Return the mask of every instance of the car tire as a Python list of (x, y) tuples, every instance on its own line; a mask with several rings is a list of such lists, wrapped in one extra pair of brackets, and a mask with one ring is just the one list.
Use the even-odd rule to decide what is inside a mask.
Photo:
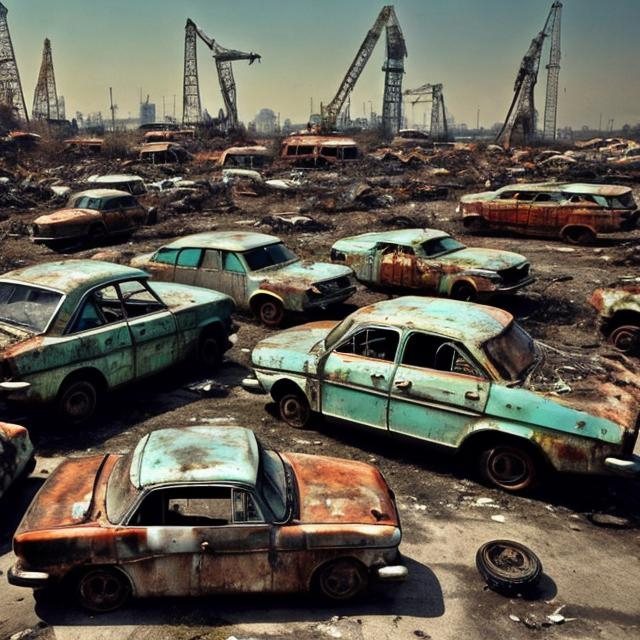
[(466, 218), (463, 219), (463, 226), (469, 231), (473, 233), (483, 232), (487, 231), (489, 227), (488, 223), (485, 218), (478, 216)]
[(315, 583), (318, 593), (323, 597), (332, 601), (346, 601), (355, 599), (363, 593), (368, 587), (368, 575), (363, 566), (355, 560), (347, 559), (341, 559), (332, 562), (320, 568), (316, 575)]
[(98, 390), (95, 384), (91, 381), (85, 378), (78, 377), (70, 379), (64, 382), (59, 391), (56, 406), (57, 412), (61, 419), (66, 423), (74, 426), (79, 425), (89, 420), (94, 414), (97, 407), (99, 396)]
[(197, 353), (197, 364), (203, 369), (209, 371), (214, 371), (219, 367), (222, 362), (223, 356), (217, 335), (212, 331), (206, 331), (200, 338)]
[(594, 243), (596, 238), (595, 234), (589, 229), (581, 227), (570, 227), (563, 232), (562, 237), (567, 243), (577, 245), (589, 245)]
[(306, 427), (309, 421), (311, 413), (310, 407), (307, 399), (300, 391), (283, 395), (278, 401), (278, 405), (279, 413), (283, 421), (293, 428), (302, 429)]
[(284, 317), (284, 306), (280, 301), (274, 298), (266, 297), (258, 302), (256, 306), (257, 314), (258, 317), (262, 323), (269, 327), (277, 327), (282, 321)]
[(494, 590), (507, 595), (526, 592), (536, 586), (542, 575), (542, 563), (536, 554), (526, 546), (516, 542), (505, 540), (495, 540), (486, 543), (479, 548), (476, 554), (476, 564), (478, 571), (489, 587)]
[(629, 355), (638, 353), (640, 345), (640, 327), (633, 325), (622, 325), (613, 330), (610, 335), (610, 341), (618, 351)]
[(456, 300), (472, 302), (477, 299), (477, 291), (473, 285), (465, 281), (461, 281), (454, 284), (451, 290), (451, 298)]
[(538, 466), (532, 454), (523, 447), (510, 443), (508, 444), (497, 444), (482, 450), (478, 458), (479, 472), (484, 481), (493, 486), (509, 492), (516, 493), (526, 491), (535, 485), (539, 475)]
[(78, 579), (76, 585), (76, 597), (79, 603), (84, 608), (96, 612), (106, 612), (118, 609), (131, 597), (131, 586), (127, 578), (118, 570), (108, 567), (96, 567), (83, 572)]

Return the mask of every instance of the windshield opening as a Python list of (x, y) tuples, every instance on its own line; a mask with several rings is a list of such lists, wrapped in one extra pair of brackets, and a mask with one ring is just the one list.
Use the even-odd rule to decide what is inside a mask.
[(454, 252), (465, 248), (465, 245), (451, 237), (443, 237), (434, 239), (424, 242), (421, 246), (423, 255), (427, 257), (434, 257)]
[(512, 322), (504, 332), (488, 341), (483, 345), (483, 349), (502, 377), (507, 381), (514, 382), (521, 380), (527, 371), (534, 363), (536, 359), (536, 351), (534, 339), (515, 322)]
[(46, 329), (62, 298), (62, 294), (32, 286), (5, 282), (0, 282), (0, 321), (36, 332), (41, 334)]
[(342, 339), (347, 333), (353, 325), (353, 318), (348, 317), (336, 325), (327, 335), (325, 339), (325, 348), (330, 349)]
[(119, 524), (136, 498), (137, 492), (130, 480), (130, 466), (133, 452), (130, 453), (120, 458), (113, 468), (108, 481), (106, 496), (106, 510), (108, 520), (113, 524)]
[(260, 444), (261, 468), (261, 478), (258, 484), (262, 497), (269, 506), (277, 522), (283, 522), (288, 514), (289, 504), (288, 496), (289, 492), (286, 469), (282, 460), (278, 453), (272, 450), (267, 450)]
[(257, 248), (246, 252), (242, 254), (244, 257), (251, 271), (257, 271), (275, 265), (297, 260), (297, 256), (282, 243), (278, 243)]

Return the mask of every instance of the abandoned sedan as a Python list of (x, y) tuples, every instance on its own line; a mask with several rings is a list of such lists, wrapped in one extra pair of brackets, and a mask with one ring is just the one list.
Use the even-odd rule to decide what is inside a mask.
[(280, 415), (290, 426), (305, 427), (312, 411), (384, 431), (447, 446), (473, 461), (486, 481), (507, 491), (527, 490), (546, 467), (560, 471), (586, 473), (626, 472), (640, 474), (640, 457), (632, 455), (637, 436), (637, 426), (616, 423), (627, 421), (628, 417), (616, 404), (613, 383), (601, 389), (611, 395), (592, 413), (569, 406), (571, 402), (583, 409), (588, 404), (580, 394), (550, 397), (526, 387), (536, 368), (543, 365), (540, 348), (506, 311), (472, 303), (434, 298), (406, 297), (382, 302), (359, 309), (341, 322), (318, 322), (281, 332), (258, 343), (251, 355), (257, 379), (246, 379), (244, 385), (268, 391), (279, 406)]
[(624, 279), (613, 286), (597, 289), (593, 293), (589, 301), (599, 314), (601, 322), (601, 330), (618, 350), (630, 355), (640, 355), (640, 279), (634, 278), (632, 279)]
[(347, 267), (325, 263), (303, 262), (276, 237), (258, 233), (234, 232), (206, 232), (185, 237), (162, 247), (154, 253), (136, 257), (131, 264), (147, 271), (156, 279), (210, 288), (230, 295), (241, 309), (250, 309), (266, 326), (276, 326), (281, 323), (286, 312), (303, 312), (343, 302), (355, 292), (352, 270)]
[(34, 242), (55, 246), (65, 245), (74, 242), (86, 240), (97, 242), (106, 238), (130, 234), (143, 225), (153, 221), (153, 211), (148, 211), (140, 205), (134, 196), (126, 192), (110, 189), (93, 189), (74, 194), (70, 199), (67, 208), (38, 217), (28, 229)]
[(0, 422), (0, 498), (15, 480), (30, 474), (35, 467), (34, 450), (27, 429), (21, 426)]
[(230, 346), (229, 335), (235, 330), (230, 318), (234, 305), (229, 296), (193, 287), (147, 282), (149, 275), (137, 269), (93, 260), (70, 260), (43, 264), (6, 273), (0, 279), (0, 389), (8, 394), (8, 399), (32, 403), (54, 403), (60, 416), (67, 422), (77, 424), (85, 421), (93, 414), (100, 395), (108, 390), (155, 373), (181, 361), (190, 359), (213, 368)]
[(538, 184), (518, 184), (506, 186), (496, 191), (462, 196), (457, 212), (462, 214), (462, 219), (465, 226), (474, 230), (494, 230), (509, 231), (534, 236), (560, 237), (566, 241), (575, 244), (587, 244), (596, 239), (598, 235), (633, 230), (636, 226), (640, 214), (630, 188), (626, 186), (559, 183), (542, 183)]
[(339, 240), (331, 248), (331, 259), (336, 262), (343, 262), (353, 269), (358, 280), (373, 287), (394, 291), (419, 291), (427, 294), (448, 296), (464, 300), (474, 300), (481, 297), (486, 298), (496, 293), (514, 291), (535, 281), (530, 274), (530, 264), (524, 256), (506, 251), (476, 248), (468, 248), (445, 232), (433, 229), (407, 229), (395, 231), (368, 233)]
[(164, 429), (145, 435), (129, 455), (107, 455), (65, 460), (45, 483), (24, 517), (14, 537), (14, 551), (19, 561), (9, 570), (9, 581), (15, 585), (36, 588), (72, 588), (82, 606), (98, 611), (114, 610), (131, 596), (193, 596), (222, 593), (318, 591), (321, 596), (343, 601), (363, 593), (370, 580), (403, 580), (408, 570), (398, 562), (401, 531), (393, 494), (378, 469), (365, 463), (318, 456), (278, 452), (264, 448), (249, 428), (192, 426)]

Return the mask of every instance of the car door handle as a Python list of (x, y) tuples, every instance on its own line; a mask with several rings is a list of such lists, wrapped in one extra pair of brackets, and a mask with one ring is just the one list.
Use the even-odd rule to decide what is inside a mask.
[(399, 389), (407, 389), (411, 387), (412, 383), (410, 380), (399, 380), (394, 383), (394, 386)]
[(372, 373), (370, 377), (372, 378), (370, 379), (377, 380), (383, 379), (385, 378), (384, 374), (378, 373)]
[(468, 391), (464, 394), (466, 399), (476, 401), (480, 399), (480, 396), (478, 392), (472, 391)]
[(201, 550), (205, 552), (210, 550), (210, 543), (207, 541), (202, 541), (200, 544), (200, 546)]

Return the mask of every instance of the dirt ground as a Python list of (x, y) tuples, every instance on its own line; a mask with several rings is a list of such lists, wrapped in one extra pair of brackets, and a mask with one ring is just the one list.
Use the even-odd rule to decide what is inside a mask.
[[(10, 587), (0, 577), (0, 639), (30, 628), (23, 638), (278, 638), (530, 638), (640, 638), (640, 612), (637, 604), (640, 564), (640, 482), (619, 479), (559, 477), (530, 497), (515, 497), (484, 487), (447, 455), (430, 447), (410, 445), (354, 428), (315, 422), (310, 430), (294, 431), (279, 421), (268, 398), (242, 390), (239, 382), (249, 372), (251, 347), (270, 332), (250, 317), (238, 316), (239, 338), (215, 380), (221, 385), (212, 396), (192, 388), (199, 381), (189, 369), (175, 370), (112, 394), (90, 426), (76, 431), (62, 430), (45, 415), (6, 415), (29, 426), (38, 452), (38, 472), (24, 485), (17, 487), (0, 501), (0, 568), (5, 574), (12, 561), (11, 536), (29, 499), (61, 458), (96, 452), (128, 450), (147, 431), (169, 426), (232, 423), (252, 428), (266, 445), (279, 449), (357, 459), (377, 464), (398, 496), (404, 528), (403, 550), (413, 577), (393, 594), (376, 593), (370, 603), (341, 608), (321, 607), (310, 599), (247, 598), (136, 603), (126, 612), (90, 617), (66, 603), (53, 608), (35, 607), (30, 591)], [(329, 230), (278, 234), (302, 258), (328, 261), (330, 245), (339, 238), (365, 231), (394, 228), (393, 217), (403, 216), (415, 221), (415, 226), (431, 226), (448, 231), (468, 245), (511, 250), (529, 257), (537, 280), (523, 292), (495, 299), (492, 303), (511, 311), (534, 337), (556, 347), (587, 355), (611, 350), (599, 334), (595, 314), (586, 302), (593, 289), (621, 277), (639, 275), (633, 250), (640, 242), (640, 232), (625, 234), (589, 247), (570, 247), (556, 240), (466, 234), (454, 211), (460, 194), (483, 190), (479, 187), (452, 190), (447, 201), (408, 201), (383, 208), (330, 213), (312, 210), (307, 213)], [(210, 210), (170, 215), (161, 209), (159, 224), (139, 230), (126, 244), (80, 249), (63, 257), (88, 257), (105, 250), (122, 262), (180, 236), (206, 230), (244, 229), (272, 232), (261, 220), (274, 212), (294, 211), (305, 204), (305, 196), (236, 197), (234, 211)], [(513, 538), (531, 546), (541, 557), (546, 575), (536, 600), (508, 599), (485, 589), (473, 565), (476, 548), (491, 538)], [(62, 257), (22, 237), (4, 236), (0, 244), (0, 267), (3, 271)], [(387, 297), (360, 287), (355, 297), (327, 315), (341, 318), (356, 307)], [(566, 618), (576, 618), (561, 625), (542, 627), (541, 622), (561, 605)], [(8, 232), (11, 221), (31, 222), (36, 211), (11, 211), (3, 226)], [(603, 513), (618, 516), (617, 527), (597, 525), (592, 517)]]

